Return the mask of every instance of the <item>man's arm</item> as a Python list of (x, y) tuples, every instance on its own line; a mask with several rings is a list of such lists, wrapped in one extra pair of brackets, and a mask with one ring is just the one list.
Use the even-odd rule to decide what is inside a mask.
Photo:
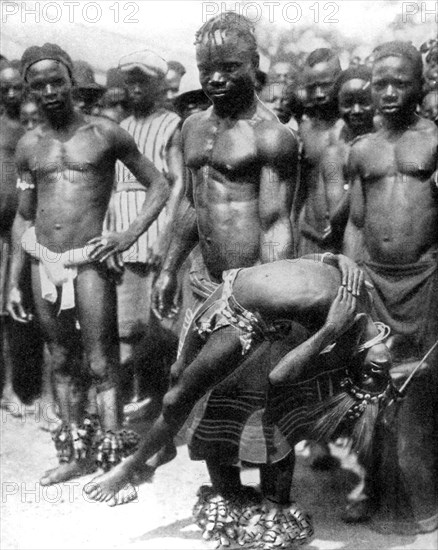
[(350, 208), (348, 220), (344, 235), (343, 251), (345, 255), (357, 261), (362, 260), (363, 250), (363, 231), (365, 219), (365, 198), (363, 184), (360, 174), (359, 167), (359, 155), (356, 149), (357, 146), (353, 146), (350, 155), (348, 165), (350, 196)]
[(285, 355), (274, 368), (269, 375), (269, 380), (272, 385), (292, 384), (303, 372), (307, 367), (311, 367), (314, 360), (327, 346), (335, 343), (337, 339), (351, 327), (354, 322), (364, 315), (363, 313), (356, 314), (356, 307), (357, 299), (344, 287), (340, 287), (336, 297), (331, 306), (325, 322), (322, 328), (304, 342)]
[(266, 263), (280, 259), (293, 257), (293, 240), (290, 216), (292, 201), (295, 191), (298, 163), (298, 144), (293, 134), (281, 126), (277, 128), (271, 128), (264, 132), (262, 143), (262, 156), (264, 163), (261, 172), (259, 199), (259, 210), (261, 226), (260, 249), (261, 262)]
[(330, 145), (323, 156), (321, 164), (321, 174), (326, 192), (327, 206), (330, 219), (330, 223), (324, 234), (322, 245), (333, 245), (340, 247), (343, 235), (348, 218), (348, 213), (349, 201), (345, 198), (349, 195), (346, 191), (348, 184), (345, 167), (345, 155), (344, 148), (338, 144), (336, 145)]
[(168, 199), (170, 191), (169, 184), (166, 179), (155, 167), (153, 163), (140, 153), (132, 136), (123, 129), (114, 123), (111, 127), (115, 157), (124, 163), (138, 181), (148, 189), (148, 197), (137, 217), (123, 233), (114, 233), (93, 239), (88, 243), (95, 245), (90, 254), (91, 258), (103, 262), (113, 254), (125, 251), (146, 231), (157, 217)]
[(26, 154), (26, 149), (31, 145), (24, 140), (20, 140), (17, 146), (16, 153), (16, 163), (20, 186), (18, 207), (12, 228), (12, 255), (8, 283), (7, 311), (14, 320), (24, 323), (30, 320), (23, 306), (22, 299), (22, 294), (19, 287), (22, 273), (25, 262), (25, 253), (21, 245), (23, 233), (34, 224), (37, 202), (36, 183), (29, 169)]
[(152, 296), (153, 310), (158, 317), (166, 316), (170, 314), (174, 305), (174, 300), (177, 288), (177, 273), (185, 260), (198, 242), (197, 216), (194, 207), (186, 195), (181, 200), (178, 208), (175, 212), (174, 222), (172, 225), (172, 236), (162, 268), (160, 275), (155, 285)]

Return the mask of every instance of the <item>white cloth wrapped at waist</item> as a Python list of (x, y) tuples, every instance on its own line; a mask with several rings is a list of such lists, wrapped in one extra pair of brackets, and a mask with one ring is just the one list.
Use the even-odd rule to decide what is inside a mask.
[(93, 247), (92, 245), (88, 245), (81, 248), (71, 249), (61, 253), (53, 251), (38, 243), (36, 238), (35, 227), (31, 226), (22, 236), (21, 245), (23, 250), (39, 261), (39, 271), (41, 283), (41, 291), (43, 299), (51, 303), (55, 303), (58, 296), (58, 287), (62, 287), (60, 310), (70, 309), (75, 307), (75, 303), (74, 286), (73, 282), (77, 275), (77, 266), (88, 264), (95, 261), (88, 256)]

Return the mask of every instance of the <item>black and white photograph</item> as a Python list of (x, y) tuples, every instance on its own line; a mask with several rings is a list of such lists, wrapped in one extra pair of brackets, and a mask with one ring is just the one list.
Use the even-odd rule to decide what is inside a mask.
[(197, 0), (71, 0), (0, 1), (0, 416), (1, 547), (6, 550), (436, 550), (438, 546), (438, 1), (388, 0), (209, 1)]

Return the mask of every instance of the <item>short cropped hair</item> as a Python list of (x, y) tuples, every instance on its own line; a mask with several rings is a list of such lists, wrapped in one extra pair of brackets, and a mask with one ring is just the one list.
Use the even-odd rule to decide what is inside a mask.
[(204, 39), (216, 43), (215, 32), (218, 31), (225, 31), (225, 33), (232, 33), (241, 38), (247, 42), (250, 50), (258, 57), (256, 40), (254, 32), (255, 31), (254, 26), (247, 18), (234, 12), (225, 12), (206, 21), (195, 34), (195, 45), (201, 44)]
[(306, 60), (306, 66), (312, 67), (319, 63), (332, 61), (335, 60), (339, 60), (337, 54), (333, 50), (326, 48), (318, 48), (309, 54)]

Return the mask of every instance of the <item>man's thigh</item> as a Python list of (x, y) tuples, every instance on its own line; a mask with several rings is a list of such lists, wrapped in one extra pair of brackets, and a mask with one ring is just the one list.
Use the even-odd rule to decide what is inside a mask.
[(92, 264), (78, 268), (78, 275), (76, 281), (76, 304), (77, 314), (81, 329), (84, 346), (87, 353), (100, 353), (107, 355), (110, 351), (118, 350), (117, 311), (117, 305), (115, 283), (104, 266)]

